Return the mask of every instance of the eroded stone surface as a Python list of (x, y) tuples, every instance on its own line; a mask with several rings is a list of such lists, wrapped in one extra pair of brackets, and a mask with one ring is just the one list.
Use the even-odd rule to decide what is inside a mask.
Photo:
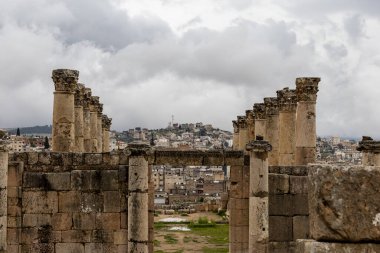
[(311, 240), (297, 240), (296, 253), (376, 253), (380, 252), (380, 244), (362, 243), (358, 244), (342, 243), (336, 243), (318, 242)]
[(309, 190), (310, 222), (311, 238), (318, 240), (327, 240), (357, 242), (362, 241), (373, 241), (380, 242), (380, 222), (377, 222), (380, 212), (380, 203), (379, 199), (380, 185), (380, 167), (357, 166), (311, 165), (309, 172)]

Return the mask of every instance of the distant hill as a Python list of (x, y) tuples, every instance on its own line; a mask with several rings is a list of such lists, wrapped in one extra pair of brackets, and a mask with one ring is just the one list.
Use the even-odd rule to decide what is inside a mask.
[[(25, 127), (20, 127), (20, 131), (21, 135), (28, 134), (51, 134), (52, 130), (52, 126), (50, 125), (47, 125), (43, 126)], [(17, 128), (13, 129), (8, 129), (8, 132), (11, 134), (16, 134), (17, 130)]]

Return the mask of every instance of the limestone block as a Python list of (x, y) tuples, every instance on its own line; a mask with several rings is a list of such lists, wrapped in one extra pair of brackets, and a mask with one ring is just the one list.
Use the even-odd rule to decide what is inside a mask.
[(73, 225), (73, 229), (90, 230), (95, 229), (95, 213), (73, 213), (73, 217), (72, 219)]
[(96, 227), (97, 229), (112, 230), (119, 230), (120, 228), (120, 213), (99, 213), (97, 214), (96, 215), (95, 221)]
[(51, 226), (47, 225), (45, 226), (30, 228), (22, 228), (21, 235), (21, 243), (24, 244), (45, 243), (59, 242), (61, 239), (61, 235), (60, 231), (53, 231)]
[(135, 157), (130, 159), (130, 164), (133, 160), (134, 163), (129, 165), (129, 189), (130, 191), (134, 191), (138, 190), (143, 192), (148, 191), (148, 164), (147, 159), (146, 161), (144, 157)]
[(54, 214), (53, 214), (51, 219), (51, 223), (53, 230), (70, 230), (72, 226), (72, 214), (70, 213), (56, 213)]
[(98, 153), (86, 153), (85, 156), (85, 164), (92, 165), (98, 165), (102, 163), (102, 154)]
[(31, 165), (36, 164), (38, 161), (38, 152), (29, 152), (27, 153), (28, 157), (28, 164)]
[(128, 252), (128, 245), (118, 245), (117, 253), (124, 253)]
[(293, 219), (293, 238), (294, 240), (299, 239), (308, 239), (309, 237), (309, 217), (307, 216), (294, 216)]
[(118, 190), (119, 188), (118, 180), (119, 180), (118, 170), (102, 170), (101, 173), (101, 189), (105, 191), (107, 191)]
[(21, 187), (7, 187), (8, 192), (7, 194), (9, 198), (21, 198), (22, 196), (22, 194)]
[(105, 252), (103, 250), (103, 244), (101, 243), (86, 243), (85, 246), (85, 253), (101, 253)]
[(316, 159), (316, 150), (315, 146), (313, 147), (296, 147), (295, 160), (295, 164), (298, 165), (306, 165), (310, 163), (315, 163)]
[(50, 152), (40, 152), (42, 153), (38, 153), (38, 162), (41, 164), (46, 165), (50, 165), (51, 159)]
[(92, 233), (91, 242), (100, 243), (104, 243), (102, 244), (109, 243), (113, 243), (114, 237), (114, 232), (113, 230), (109, 230), (97, 229), (98, 230), (93, 230)]
[(10, 228), (14, 228), (21, 227), (22, 225), (22, 220), (21, 216), (18, 216), (16, 217), (8, 215), (7, 223), (7, 227)]
[(308, 177), (306, 176), (290, 176), (290, 193), (293, 194), (307, 194), (308, 192)]
[(355, 242), (364, 241), (368, 242), (373, 241), (380, 242), (380, 203), (379, 199), (380, 185), (380, 167), (362, 166), (344, 166), (322, 165), (314, 165), (310, 167), (309, 176), (309, 186), (310, 226), (311, 238), (318, 240), (323, 240), (346, 241)]
[(272, 194), (284, 194), (289, 193), (289, 175), (281, 174), (275, 174), (271, 173), (269, 174), (268, 175), (269, 193)]
[(56, 166), (71, 166), (73, 161), (72, 156), (73, 153), (61, 153), (51, 152), (50, 156), (51, 162), (50, 164)]
[(119, 191), (105, 191), (103, 192), (104, 200), (103, 202), (104, 204), (103, 208), (104, 212), (120, 212), (120, 196), (121, 198)]
[(24, 213), (32, 213), (39, 214), (54, 213), (58, 212), (58, 199), (57, 192), (52, 191), (36, 192), (28, 191), (24, 191), (23, 194), (22, 208)]
[(114, 244), (128, 244), (128, 230), (124, 230), (126, 229), (122, 230), (116, 231), (114, 233)]
[(230, 171), (230, 181), (233, 182), (238, 182), (242, 181), (243, 173), (243, 166), (231, 166)]
[(108, 164), (106, 165), (111, 165), (115, 166), (119, 165), (119, 156), (117, 152), (111, 151), (113, 152), (103, 153), (103, 163)]
[(73, 166), (82, 165), (84, 161), (84, 153), (73, 153), (73, 165), (75, 165)]
[(55, 253), (84, 253), (84, 245), (80, 243), (57, 243), (55, 246)]
[(23, 227), (38, 227), (47, 225), (51, 225), (51, 215), (49, 214), (24, 214), (23, 217)]
[(97, 193), (93, 192), (95, 193), (83, 193), (81, 194), (80, 203), (80, 211), (83, 212), (87, 213), (96, 212), (102, 212), (103, 210), (103, 198), (101, 194), (102, 193)]
[(20, 162), (10, 162), (8, 166), (8, 187), (11, 187), (22, 186), (22, 176), (24, 168), (24, 163)]
[(249, 241), (250, 245), (260, 243), (267, 243), (269, 237), (268, 234), (269, 233), (268, 228), (268, 197), (261, 198), (257, 197), (250, 197), (249, 202)]
[(81, 243), (86, 242), (90, 242), (91, 236), (91, 232), (87, 230), (65, 230), (67, 231), (62, 231), (61, 233), (62, 239), (61, 237), (62, 242), (76, 242)]
[(131, 192), (128, 201), (128, 232), (130, 240), (139, 241), (148, 241), (148, 194), (138, 193)]
[(292, 214), (295, 215), (309, 215), (309, 211), (308, 196), (307, 194), (296, 194), (291, 196), (293, 196), (293, 205)]
[(282, 216), (292, 216), (293, 214), (293, 196), (289, 194), (286, 194), (282, 195), (269, 195), (269, 215)]
[(74, 191), (70, 191), (68, 192), (59, 192), (58, 195), (59, 207), (59, 211), (60, 213), (80, 212), (81, 210), (81, 196), (79, 192)]
[(69, 172), (59, 173), (52, 173), (30, 172), (26, 172), (24, 173), (23, 174), (23, 187), (28, 188), (39, 188), (45, 190), (61, 190), (59, 191), (65, 190), (69, 190), (71, 189), (70, 182), (71, 182), (70, 178), (70, 174)]
[(99, 190), (101, 186), (102, 174), (103, 173), (99, 170), (73, 170), (71, 173), (71, 188), (74, 190), (81, 190), (85, 191), (90, 190)]
[(127, 213), (123, 212), (124, 213), (120, 213), (121, 223), (120, 225), (122, 229), (128, 229), (128, 218)]
[(43, 252), (54, 252), (54, 244), (52, 243), (39, 243), (35, 244), (21, 245), (21, 249), (20, 252), (36, 253)]
[(297, 240), (295, 253), (347, 253), (376, 253), (380, 252), (380, 244), (362, 243), (339, 243), (319, 242), (311, 240)]
[[(21, 241), (21, 228), (8, 228), (7, 231), (7, 240), (8, 246), (13, 244), (17, 244), (18, 245)], [(9, 249), (8, 247), (8, 251), (11, 252), (13, 252)]]
[(269, 241), (276, 241), (278, 242), (291, 241), (293, 240), (292, 233), (292, 226), (293, 222), (292, 221), (292, 217), (280, 216), (269, 216)]
[(148, 245), (147, 243), (133, 242), (129, 242), (128, 245), (129, 252), (135, 252), (148, 253)]
[(295, 242), (270, 242), (269, 245), (269, 252), (272, 253), (294, 253), (295, 247)]

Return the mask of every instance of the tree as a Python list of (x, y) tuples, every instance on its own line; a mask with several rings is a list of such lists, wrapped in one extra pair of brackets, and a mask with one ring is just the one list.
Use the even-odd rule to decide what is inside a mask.
[(16, 136), (20, 136), (20, 130), (21, 129), (17, 128)]
[(6, 132), (1, 130), (0, 131), (0, 139), (2, 139), (6, 136)]
[(50, 147), (49, 140), (47, 136), (45, 136), (44, 147), (44, 149), (49, 149)]

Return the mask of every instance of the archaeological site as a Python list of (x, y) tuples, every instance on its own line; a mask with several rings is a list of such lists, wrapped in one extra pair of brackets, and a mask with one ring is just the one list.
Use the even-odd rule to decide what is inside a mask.
[(202, 151), (161, 150), (143, 142), (131, 144), (124, 150), (109, 151), (109, 133), (112, 119), (103, 114), (99, 97), (93, 95), (90, 88), (78, 82), (79, 70), (58, 69), (51, 72), (55, 87), (53, 113), (52, 152), (8, 152), (5, 143), (0, 144), (0, 253), (83, 253), (112, 252), (154, 253), (154, 247), (154, 186), (152, 182), (152, 166), (157, 165), (189, 166), (193, 165), (220, 166), (230, 166), (230, 176), (228, 208), (229, 216), (229, 253), (380, 253), (380, 166), (380, 143), (364, 136), (359, 148), (363, 155), (363, 165), (345, 166), (338, 164), (316, 164), (316, 103), (320, 78), (301, 77), (295, 79), (295, 88), (284, 88), (277, 91), (274, 97), (267, 97), (233, 121), (233, 149)]

